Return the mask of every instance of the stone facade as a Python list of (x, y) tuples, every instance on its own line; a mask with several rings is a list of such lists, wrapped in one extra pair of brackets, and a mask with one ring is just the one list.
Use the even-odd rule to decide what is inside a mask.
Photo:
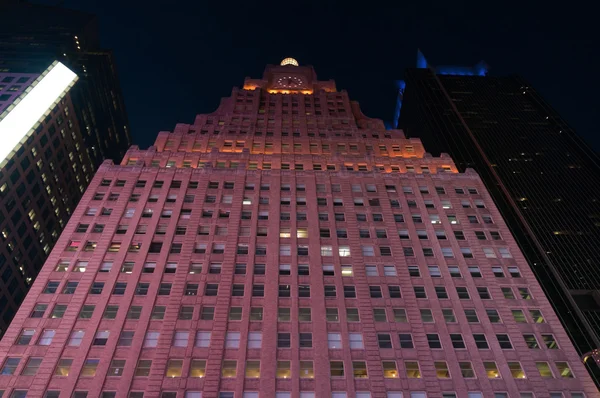
[(385, 130), (382, 121), (366, 118), (345, 91), (337, 91), (333, 81), (319, 82), (311, 66), (268, 66), (262, 79), (247, 79), (242, 89), (235, 88), (214, 113), (197, 116), (193, 125), (179, 124), (172, 133), (160, 132), (154, 147), (144, 151), (132, 146), (120, 166), (107, 160), (99, 169), (0, 345), (0, 387), (9, 397), (280, 398), (558, 397), (573, 398), (600, 396), (476, 172), (458, 173), (449, 156), (431, 157), (417, 139), (405, 139), (401, 130)]

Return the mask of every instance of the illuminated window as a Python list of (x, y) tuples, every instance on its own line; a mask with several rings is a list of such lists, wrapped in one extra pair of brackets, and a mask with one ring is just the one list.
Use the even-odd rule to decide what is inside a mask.
[(190, 368), (189, 377), (197, 377), (201, 378), (205, 376), (206, 362), (206, 360), (194, 359), (192, 359), (190, 364)]
[(169, 359), (167, 365), (165, 376), (168, 377), (181, 377), (182, 374), (183, 360), (179, 359)]
[[(386, 378), (398, 378), (399, 376), (396, 363), (395, 361), (383, 361), (382, 364), (384, 376)], [(415, 361), (414, 363), (417, 364), (417, 370), (418, 372), (418, 365)]]
[(222, 364), (222, 372), (221, 376), (225, 378), (232, 378), (236, 377), (237, 372), (236, 369), (237, 365), (237, 361), (233, 360), (224, 360)]
[(245, 377), (248, 378), (259, 378), (260, 376), (260, 361), (258, 360), (248, 360), (246, 362)]
[(88, 376), (92, 377), (96, 375), (96, 371), (99, 363), (101, 361), (98, 359), (87, 359), (84, 363), (84, 364), (81, 371), (81, 376)]
[(438, 378), (445, 379), (450, 378), (450, 373), (446, 362), (444, 361), (437, 361), (433, 363), (436, 371), (436, 374)]
[(517, 379), (521, 379), (525, 378), (525, 374), (519, 362), (508, 362), (508, 365), (512, 376)]
[(536, 362), (536, 366), (541, 377), (544, 378), (553, 378), (553, 375), (549, 365), (547, 362)]
[(291, 374), (290, 361), (277, 361), (276, 377), (278, 378), (282, 378), (286, 379), (291, 377)]
[(500, 378), (500, 374), (498, 370), (497, 366), (495, 362), (483, 362), (484, 368), (486, 372), (488, 378), (493, 379)]
[(314, 373), (313, 362), (311, 361), (300, 361), (300, 378), (313, 379), (314, 377)]
[(555, 364), (559, 373), (560, 377), (565, 378), (573, 378), (574, 376), (567, 362), (555, 362)]

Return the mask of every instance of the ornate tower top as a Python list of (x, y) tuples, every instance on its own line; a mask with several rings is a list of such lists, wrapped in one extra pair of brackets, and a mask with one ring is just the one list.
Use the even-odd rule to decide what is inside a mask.
[(280, 66), (292, 65), (293, 66), (299, 66), (299, 64), (297, 60), (293, 58), (289, 57), (284, 59), (283, 59), (280, 64)]

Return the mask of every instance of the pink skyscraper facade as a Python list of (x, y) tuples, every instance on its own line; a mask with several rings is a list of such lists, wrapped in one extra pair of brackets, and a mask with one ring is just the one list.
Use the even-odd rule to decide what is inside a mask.
[(173, 132), (160, 132), (154, 146), (145, 151), (132, 146), (120, 166), (105, 161), (96, 174), (0, 344), (0, 397), (57, 397), (206, 398), (594, 398), (600, 396), (476, 172), (458, 173), (450, 157), (431, 158), (418, 139), (406, 139), (401, 130), (386, 130), (382, 122), (364, 116), (345, 91), (337, 91), (334, 81), (318, 81), (312, 67), (300, 66), (291, 58), (279, 65), (267, 67), (262, 79), (248, 79), (210, 115), (198, 115), (193, 124), (178, 124)]

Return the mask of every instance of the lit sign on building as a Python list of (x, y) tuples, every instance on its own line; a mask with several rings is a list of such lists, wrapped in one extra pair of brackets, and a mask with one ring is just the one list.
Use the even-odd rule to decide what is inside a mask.
[(21, 97), (15, 101), (15, 105), (11, 105), (0, 119), (0, 165), (4, 165), (9, 156), (36, 125), (38, 121), (46, 115), (57, 101), (61, 99), (67, 89), (71, 87), (77, 79), (77, 75), (60, 62), (56, 62), (51, 65)]

